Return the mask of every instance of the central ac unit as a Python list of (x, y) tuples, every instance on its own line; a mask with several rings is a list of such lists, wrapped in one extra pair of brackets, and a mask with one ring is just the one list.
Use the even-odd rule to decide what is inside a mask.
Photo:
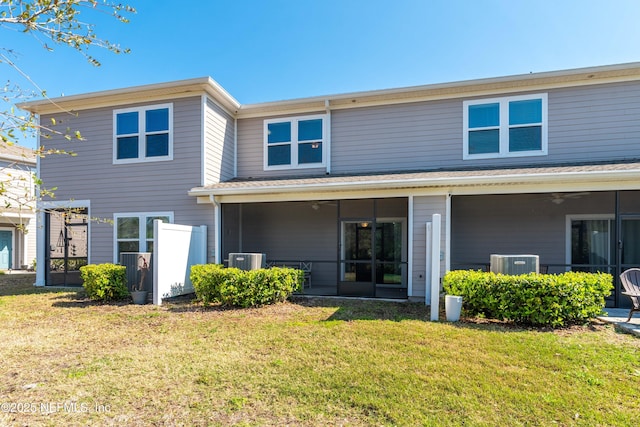
[(228, 266), (231, 267), (238, 268), (242, 270), (255, 270), (267, 267), (266, 266), (266, 254), (258, 253), (229, 253), (229, 261)]
[[(125, 266), (128, 286), (130, 291), (139, 286), (141, 280), (143, 281), (143, 285), (142, 289), (151, 292), (153, 288), (153, 278), (152, 253), (148, 252), (122, 252), (120, 255), (120, 264)], [(147, 269), (146, 270), (143, 277), (143, 269)]]
[(494, 273), (498, 273), (512, 275), (517, 275), (531, 273), (539, 273), (539, 255), (502, 255), (492, 254), (490, 258), (490, 271)]

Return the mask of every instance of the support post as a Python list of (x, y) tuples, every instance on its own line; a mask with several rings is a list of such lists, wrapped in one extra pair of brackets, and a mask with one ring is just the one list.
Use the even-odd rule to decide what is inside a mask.
[(430, 306), (431, 320), (435, 321), (439, 320), (439, 308), (440, 286), (440, 261), (441, 243), (441, 214), (433, 214), (431, 225), (432, 231), (431, 229), (430, 256), (431, 254), (430, 265), (431, 302)]

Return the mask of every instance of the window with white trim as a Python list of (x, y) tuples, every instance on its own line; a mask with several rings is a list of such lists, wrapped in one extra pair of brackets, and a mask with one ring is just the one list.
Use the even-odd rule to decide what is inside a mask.
[(121, 252), (153, 252), (154, 234), (154, 230), (153, 223), (155, 219), (159, 219), (167, 223), (173, 223), (173, 212), (153, 212), (149, 213), (120, 213), (114, 214), (114, 233), (115, 239), (114, 252), (115, 262), (119, 262)]
[(464, 123), (463, 144), (463, 159), (470, 159), (546, 155), (548, 151), (547, 124), (547, 93), (543, 94), (526, 95), (487, 99), (472, 100), (463, 102), (463, 119)]
[(173, 156), (173, 132), (172, 127), (173, 121), (172, 104), (163, 104), (150, 106), (113, 110), (113, 160), (114, 164), (152, 161), (171, 160)]
[(264, 170), (277, 169), (306, 168), (321, 167), (325, 165), (326, 149), (327, 142), (326, 115), (315, 115), (290, 118), (264, 120)]

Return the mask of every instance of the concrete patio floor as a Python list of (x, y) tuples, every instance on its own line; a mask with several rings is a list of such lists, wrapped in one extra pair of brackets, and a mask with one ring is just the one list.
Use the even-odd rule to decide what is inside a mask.
[(626, 322), (629, 314), (629, 309), (611, 308), (605, 308), (606, 315), (600, 316), (597, 318), (605, 322), (613, 324), (622, 331), (640, 337), (640, 312), (634, 312), (632, 317), (629, 322)]

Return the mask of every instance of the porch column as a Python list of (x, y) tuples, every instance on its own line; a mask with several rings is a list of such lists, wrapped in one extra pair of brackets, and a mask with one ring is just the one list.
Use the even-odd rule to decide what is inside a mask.
[(43, 208), (37, 209), (36, 218), (36, 277), (34, 286), (45, 286), (45, 265), (46, 261), (45, 256), (46, 255), (45, 248), (46, 241), (45, 212)]

